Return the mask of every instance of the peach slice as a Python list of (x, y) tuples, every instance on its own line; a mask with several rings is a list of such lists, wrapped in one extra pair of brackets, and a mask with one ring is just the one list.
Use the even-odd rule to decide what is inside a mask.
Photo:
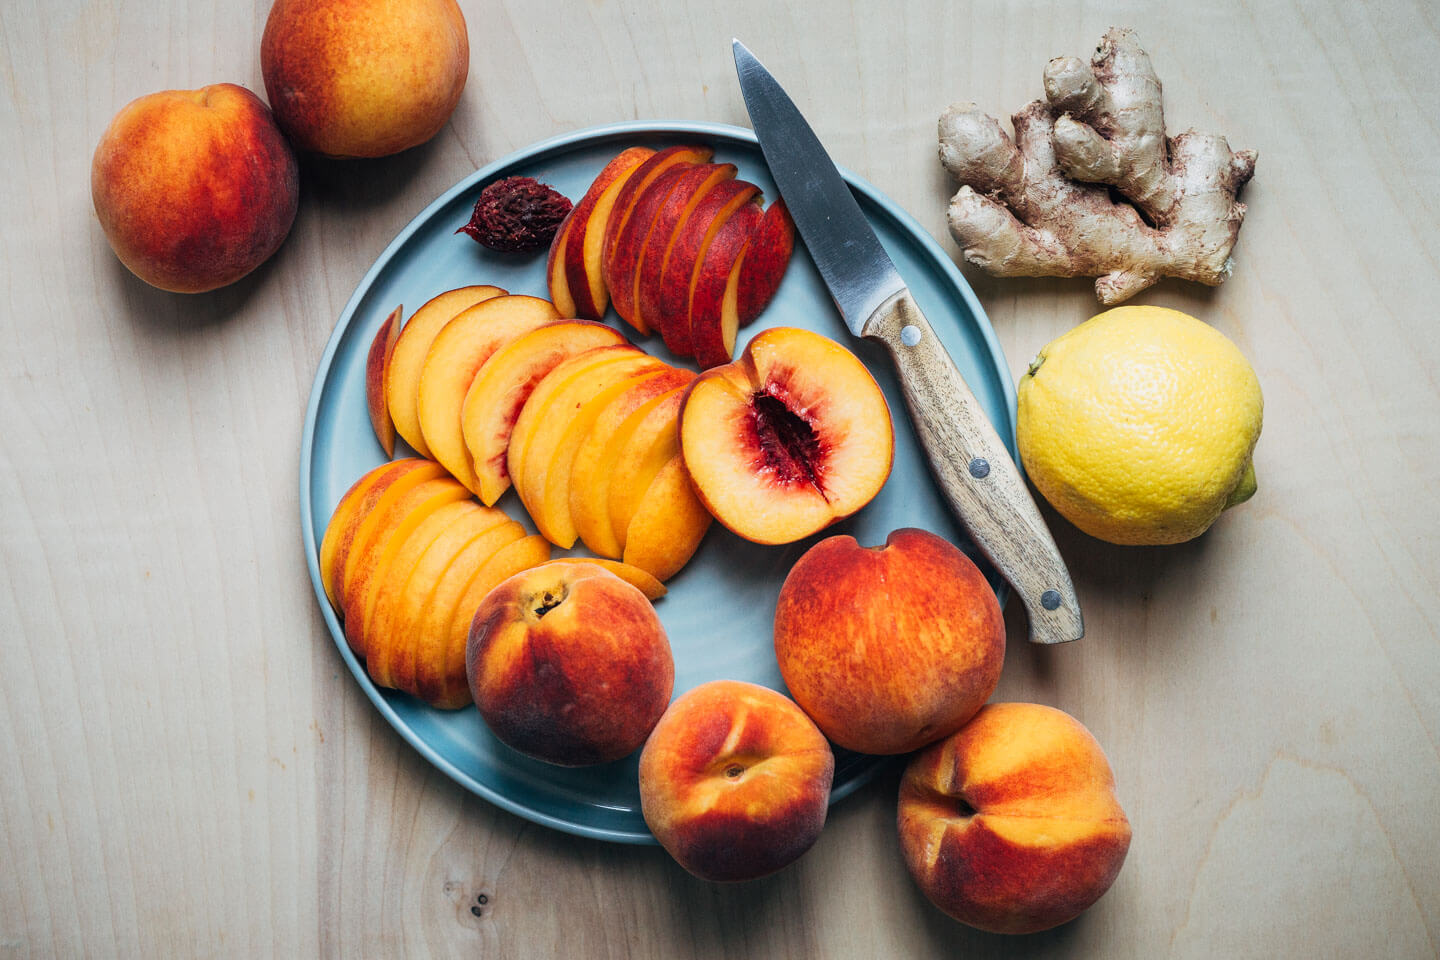
[(685, 397), (694, 387), (694, 382), (687, 391), (669, 395), (651, 410), (635, 428), (617, 454), (611, 467), (607, 508), (612, 535), (619, 546), (622, 556), (630, 523), (648, 488), (660, 471), (680, 450), (677, 423)]
[(694, 354), (690, 328), (690, 304), (699, 263), (721, 227), (739, 210), (760, 195), (759, 187), (745, 181), (731, 180), (719, 183), (705, 194), (676, 233), (661, 274), (657, 318), (666, 346), (681, 357)]
[(690, 344), (700, 368), (713, 367), (730, 362), (734, 356), (734, 337), (737, 328), (724, 328), (724, 296), (732, 278), (739, 282), (737, 263), (766, 213), (758, 203), (747, 203), (719, 228), (696, 269), (694, 287), (690, 292)]
[[(447, 677), (445, 673), (451, 638), (451, 622), (458, 604), (471, 582), (491, 560), (511, 545), (527, 537), (524, 527), (512, 521), (486, 531), (466, 544), (446, 568), (407, 627), (416, 639), (412, 692), (433, 706), (452, 709), (469, 702), (468, 685), (464, 675), (463, 658), (458, 665), (458, 676)], [(458, 699), (444, 696), (446, 689), (464, 689), (464, 696)]]
[(622, 552), (619, 540), (611, 530), (608, 508), (610, 483), (614, 463), (636, 428), (664, 397), (682, 390), (694, 379), (694, 374), (687, 370), (673, 368), (660, 376), (645, 380), (639, 387), (623, 394), (602, 411), (576, 452), (569, 480), (569, 509), (577, 534), (591, 551), (602, 556), (618, 559)]
[(383, 686), (406, 689), (397, 679), (402, 663), (408, 662), (413, 678), (413, 649), (415, 636), (409, 622), (418, 606), (435, 586), (439, 576), (453, 556), (471, 539), (486, 531), (512, 522), (503, 512), (478, 505), (472, 500), (467, 499), (443, 505), (412, 532), (395, 554), (385, 580), (377, 586), (373, 611), (366, 629), (367, 667), (373, 680)]
[(539, 530), (553, 543), (565, 549), (572, 547), (578, 536), (570, 509), (570, 490), (573, 480), (573, 467), (576, 453), (602, 412), (623, 395), (643, 389), (649, 381), (662, 378), (673, 384), (676, 377), (665, 375), (672, 370), (656, 360), (654, 365), (646, 365), (638, 372), (587, 395), (580, 407), (576, 409), (553, 444), (541, 477), (535, 511), (532, 515)]
[[(727, 315), (722, 307), (732, 276), (738, 286), (738, 260), (764, 215), (759, 204), (751, 203), (743, 207), (724, 223), (707, 249), (697, 269), (689, 309), (689, 329), (694, 355), (701, 368), (732, 362), (738, 323), (727, 326), (724, 322)], [(728, 315), (732, 318), (738, 315), (733, 309)]]
[(526, 333), (559, 318), (551, 302), (532, 296), (508, 295), (487, 300), (461, 311), (437, 333), (426, 355), (419, 380), (417, 411), (422, 434), (434, 458), (470, 490), (479, 494), (480, 483), (463, 436), (462, 411), (466, 394), (479, 369), (497, 350)]
[[(414, 695), (419, 696), (417, 679), (422, 656), (437, 661), (447, 638), (443, 629), (427, 634), (417, 629), (444, 576), (456, 562), (468, 563), (470, 570), (476, 569), (499, 548), (526, 535), (524, 526), (501, 515), (498, 523), (491, 522), (491, 518), (475, 520), (446, 529), (426, 550), (407, 579), (399, 601), (392, 609), (394, 618), (390, 623), (394, 651), (388, 662), (390, 686)], [(380, 611), (377, 603), (377, 623), (374, 634), (376, 642), (382, 642)], [(500, 513), (481, 507), (482, 511)]]
[(610, 388), (644, 373), (661, 371), (665, 366), (662, 361), (638, 351), (636, 356), (615, 358), (578, 374), (552, 392), (547, 404), (538, 410), (533, 429), (529, 430), (523, 461), (512, 457), (509, 464), (517, 493), (542, 534), (561, 547), (573, 545), (575, 534), (569, 517), (568, 496), (558, 501), (564, 508), (564, 517), (549, 517), (544, 508), (549, 476), (560, 472), (563, 483), (568, 481), (575, 446), (565, 450), (562, 443), (576, 419), (592, 422), (599, 410), (584, 413), (592, 398), (603, 395), (608, 403)]
[(602, 266), (609, 263), (614, 254), (618, 237), (628, 222), (637, 201), (647, 188), (661, 176), (673, 168), (704, 163), (710, 160), (713, 155), (713, 149), (705, 146), (693, 145), (664, 148), (647, 159), (630, 174), (616, 198), (611, 215), (607, 223), (602, 251)]
[(506, 290), (490, 285), (478, 285), (459, 288), (438, 295), (419, 308), (402, 328), (386, 369), (385, 394), (390, 414), (397, 431), (419, 455), (430, 458), (431, 454), (421, 431), (418, 415), (418, 384), (425, 359), (432, 341), (441, 328), (459, 312), (479, 302), (506, 294)]
[[(412, 458), (400, 461), (407, 468), (378, 483), (371, 493), (367, 493), (356, 505), (349, 529), (342, 529), (334, 550), (330, 583), (332, 604), (342, 616), (347, 596), (348, 571), (352, 555), (362, 552), (373, 538), (381, 517), (388, 512), (392, 503), (411, 489), (422, 483), (446, 478), (447, 474), (442, 467), (430, 461)], [(337, 518), (332, 518), (331, 525), (338, 526)], [(384, 471), (383, 466), (372, 473)]]
[(384, 563), (373, 578), (366, 610), (358, 634), (366, 651), (367, 671), (378, 685), (392, 688), (395, 684), (391, 678), (395, 661), (400, 655), (401, 638), (389, 631), (377, 632), (382, 616), (404, 590), (410, 576), (422, 556), (445, 531), (464, 524), (466, 518), (481, 508), (469, 498), (444, 502), (429, 512), (404, 535), (392, 538), (386, 549)]
[(646, 489), (629, 525), (624, 540), (623, 562), (646, 571), (661, 581), (669, 579), (690, 560), (710, 526), (713, 518), (696, 496), (682, 458), (678, 454), (663, 466)]
[(707, 164), (684, 171), (655, 217), (637, 263), (636, 276), (636, 313), (646, 328), (654, 330), (659, 328), (661, 287), (664, 270), (673, 249), (677, 235), (706, 194), (720, 183), (734, 178), (737, 170), (733, 164)]
[(797, 541), (859, 510), (879, 492), (889, 474), (893, 456), (893, 431), (887, 403), (872, 375), (854, 355), (830, 339), (803, 329), (776, 327), (755, 336), (737, 362), (705, 370), (690, 387), (680, 418), (680, 444), (698, 495), (715, 518), (739, 536), (764, 545)]
[(418, 485), (393, 503), (390, 510), (380, 514), (375, 534), (365, 546), (365, 553), (351, 555), (347, 562), (344, 607), (344, 626), (347, 640), (359, 656), (369, 657), (368, 630), (372, 617), (376, 592), (389, 576), (390, 564), (410, 534), (440, 508), (470, 496), (468, 490), (449, 477)]
[[(332, 606), (339, 610), (336, 589), (338, 577), (358, 525), (395, 480), (411, 471), (424, 466), (430, 462), (417, 458), (384, 463), (361, 476), (340, 499), (329, 520), (320, 547), (318, 561), (323, 587)], [(437, 470), (432, 476), (442, 475)]]
[(590, 321), (570, 320), (547, 324), (520, 337), (495, 352), (479, 370), (468, 388), (462, 408), (462, 434), (479, 481), (479, 495), (484, 504), (493, 505), (511, 484), (507, 462), (507, 452), (515, 422), (535, 386), (556, 366), (565, 360), (595, 347), (626, 344), (624, 336), (608, 326)]
[(574, 219), (574, 207), (558, 227), (549, 251), (546, 266), (547, 285), (550, 299), (561, 317), (572, 318), (576, 316), (576, 303), (568, 284), (564, 254), (568, 240), (569, 228)]
[(462, 596), (456, 604), (451, 617), (442, 678), (443, 685), (433, 698), (422, 694), (427, 701), (441, 704), (466, 703), (472, 700), (467, 674), (466, 655), (471, 624), (482, 601), (495, 586), (519, 572), (544, 563), (550, 559), (551, 544), (537, 534), (513, 542), (500, 549), (469, 580)]
[(393, 457), (396, 437), (396, 432), (385, 395), (385, 376), (401, 327), (402, 305), (395, 308), (382, 323), (377, 331), (367, 355), (366, 370), (366, 391), (367, 405), (375, 435), (387, 457)]
[(642, 192), (637, 194), (624, 226), (618, 230), (603, 267), (612, 305), (618, 315), (644, 336), (652, 332), (643, 323), (636, 310), (636, 285), (640, 255), (644, 249), (658, 213), (682, 178), (698, 166), (684, 161), (674, 165), (652, 181)]
[(668, 592), (664, 584), (646, 571), (632, 565), (609, 559), (582, 557), (565, 557), (548, 561), (553, 564), (566, 563), (589, 563), (597, 565), (637, 588), (651, 601), (662, 598)]
[(610, 216), (618, 196), (630, 177), (655, 151), (642, 147), (631, 147), (621, 152), (605, 166), (575, 208), (563, 255), (568, 289), (576, 303), (575, 316), (598, 321), (604, 316), (609, 300), (601, 266), (604, 239)]
[(737, 312), (739, 326), (747, 326), (757, 318), (777, 291), (792, 255), (794, 243), (794, 223), (782, 198), (768, 208), (747, 250), (742, 254), (741, 265), (737, 280)]
[(544, 426), (553, 397), (577, 382), (593, 383), (592, 374), (620, 361), (654, 360), (637, 348), (628, 344), (598, 347), (572, 357), (554, 367), (536, 386), (522, 408), (511, 434), (507, 455), (507, 467), (517, 494), (529, 509), (528, 498), (535, 492), (533, 488), (527, 491), (524, 483), (530, 478), (525, 474), (532, 437)]

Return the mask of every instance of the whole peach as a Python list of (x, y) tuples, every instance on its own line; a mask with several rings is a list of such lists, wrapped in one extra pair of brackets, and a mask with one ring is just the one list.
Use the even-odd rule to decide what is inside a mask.
[(830, 746), (811, 720), (790, 700), (769, 688), (737, 681), (720, 680), (704, 684), (679, 697), (664, 714), (641, 752), (639, 775), (643, 817), (655, 836), (680, 865), (703, 880), (740, 881), (770, 874), (793, 862), (814, 844), (825, 822), (835, 764)]
[(833, 742), (848, 749), (873, 754), (907, 753), (955, 731), (977, 711), (996, 687), (1004, 660), (1005, 636), (1001, 609), (989, 584), (965, 554), (942, 537), (909, 527), (892, 532), (882, 548), (863, 548), (850, 536), (833, 536), (818, 543), (797, 561), (781, 588), (775, 617), (774, 640), (779, 669), (792, 696)]
[(514, 749), (541, 760), (571, 767), (617, 760), (640, 748), (666, 708), (673, 688), (674, 668), (668, 639), (652, 606), (639, 589), (593, 563), (546, 564), (518, 573), (496, 586), (481, 602), (473, 620), (467, 646), (467, 673), (476, 707), (495, 736)]
[(276, 0), (270, 11), (261, 41), (261, 68), (267, 95), (280, 124), (297, 148), (337, 157), (377, 157), (396, 153), (429, 140), (444, 126), (458, 103), (468, 75), (469, 49), (465, 20), (454, 0)]
[(918, 886), (937, 907), (964, 923), (995, 933), (1026, 933), (1049, 929), (1076, 917), (1108, 891), (1125, 860), (1131, 837), (1130, 826), (1114, 795), (1114, 777), (1102, 749), (1085, 727), (1061, 710), (1030, 703), (990, 703), (956, 734), (915, 756), (902, 778), (898, 810), (898, 830), (905, 861)]
[(167, 291), (197, 293), (228, 285), (248, 274), (277, 250), (293, 225), (298, 203), (298, 169), (295, 156), (263, 102), (243, 87), (224, 83), (193, 90), (164, 91), (138, 98), (120, 110), (103, 133), (92, 159), (91, 188), (94, 209), (112, 248), (123, 264), (145, 282)]

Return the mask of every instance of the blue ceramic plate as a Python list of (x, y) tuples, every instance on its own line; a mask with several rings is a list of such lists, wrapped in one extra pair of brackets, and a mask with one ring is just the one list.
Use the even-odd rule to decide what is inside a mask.
[[(609, 158), (628, 145), (712, 144), (718, 161), (733, 163), (772, 200), (776, 194), (751, 131), (724, 125), (675, 122), (620, 124), (575, 132), (529, 147), (474, 173), (437, 199), (401, 232), (366, 274), (339, 319), (318, 369), (304, 425), (299, 483), (303, 537), (311, 579), (332, 638), (356, 680), (388, 722), (433, 764), (467, 789), (527, 819), (568, 832), (620, 842), (654, 842), (640, 815), (636, 757), (593, 768), (565, 769), (527, 759), (494, 740), (475, 710), (437, 711), (406, 695), (375, 687), (349, 648), (320, 583), (317, 554), (324, 528), (341, 496), (358, 477), (386, 459), (369, 424), (363, 381), (367, 350), (380, 323), (397, 303), (411, 311), (439, 292), (467, 284), (494, 283), (513, 293), (547, 296), (543, 257), (494, 254), (454, 231), (467, 221), (482, 186), (507, 175), (530, 175), (577, 199)], [(668, 583), (670, 591), (656, 606), (674, 648), (677, 695), (709, 679), (743, 679), (784, 690), (772, 647), (772, 617), (783, 576), (806, 549), (823, 536), (847, 532), (866, 545), (879, 544), (896, 528), (915, 525), (945, 536), (971, 552), (1000, 592), (1004, 586), (975, 553), (935, 489), (884, 349), (850, 337), (802, 244), (798, 245), (780, 290), (757, 324), (742, 332), (740, 346), (762, 328), (778, 325), (806, 327), (837, 339), (866, 361), (887, 395), (896, 429), (894, 469), (882, 492), (861, 513), (813, 538), (784, 547), (762, 547), (743, 541), (716, 523), (689, 565)], [(984, 312), (950, 258), (915, 221), (865, 181), (845, 174), (884, 246), (1013, 454), (1015, 396), (1004, 358)], [(832, 802), (852, 792), (876, 772), (883, 760), (840, 751), (837, 756)], [(498, 505), (534, 530), (512, 491)], [(652, 353), (679, 364), (656, 336), (641, 344)]]

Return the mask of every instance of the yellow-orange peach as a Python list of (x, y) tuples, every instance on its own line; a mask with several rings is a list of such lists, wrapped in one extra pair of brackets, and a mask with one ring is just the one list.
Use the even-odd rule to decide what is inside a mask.
[(261, 69), (269, 101), (279, 122), (297, 148), (338, 157), (376, 157), (392, 154), (430, 140), (444, 126), (458, 103), (468, 75), (469, 47), (465, 20), (455, 0), (275, 0), (261, 38)]
[(520, 752), (544, 761), (572, 767), (621, 759), (641, 746), (667, 706), (673, 686), (674, 668), (668, 639), (651, 605), (640, 590), (597, 565), (578, 563), (539, 566), (512, 576), (487, 593), (476, 612), (469, 635), (466, 662), (472, 694), (484, 721), (498, 739)]
[(1036, 704), (1000, 703), (988, 705), (955, 734), (914, 757), (902, 778), (898, 810), (898, 830), (905, 861), (917, 884), (937, 907), (960, 921), (990, 932), (1020, 934), (1048, 929), (1073, 919), (1099, 899), (1111, 886), (1122, 866), (1131, 840), (1131, 827), (1115, 796), (1113, 773), (1099, 744), (1084, 726), (1062, 711)]
[(1004, 622), (992, 587), (964, 553), (944, 539), (919, 529), (900, 529), (891, 534), (883, 548), (864, 548), (851, 536), (832, 536), (815, 545), (796, 562), (781, 588), (775, 616), (774, 640), (778, 664), (789, 691), (832, 741), (849, 749), (872, 754), (906, 753), (952, 733), (978, 711), (998, 683), (1005, 652)]
[(750, 683), (722, 680), (706, 683), (677, 698), (658, 723), (640, 755), (639, 779), (643, 817), (659, 842), (686, 870), (707, 881), (740, 881), (768, 875), (792, 863), (813, 845), (825, 823), (835, 758), (823, 735), (794, 703), (773, 690)]
[(122, 108), (102, 134), (91, 163), (91, 191), (94, 208), (111, 247), (124, 265), (143, 281), (166, 291), (192, 293), (208, 291), (237, 281), (272, 256), (292, 227), (298, 204), (298, 168), (295, 156), (264, 103), (246, 89), (232, 84), (218, 84), (195, 90), (170, 90), (141, 97)]

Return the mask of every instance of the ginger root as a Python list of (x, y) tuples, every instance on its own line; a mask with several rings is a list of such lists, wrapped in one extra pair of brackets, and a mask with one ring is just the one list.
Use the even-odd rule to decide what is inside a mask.
[[(1254, 150), (1231, 151), (1224, 137), (1190, 131), (1166, 138), (1160, 82), (1131, 29), (1113, 28), (1106, 33), (1089, 65), (1071, 56), (1050, 61), (1043, 76), (1047, 100), (1032, 102), (1013, 116), (1013, 142), (997, 121), (969, 103), (954, 103), (939, 119), (940, 160), (962, 185), (949, 204), (948, 224), (967, 261), (995, 276), (1096, 276), (1096, 297), (1107, 306), (1121, 302), (1167, 276), (1218, 286), (1231, 272), (1231, 254), (1247, 207), (1235, 195), (1253, 174), (1257, 154)], [(1116, 201), (1111, 188), (1130, 203)]]

